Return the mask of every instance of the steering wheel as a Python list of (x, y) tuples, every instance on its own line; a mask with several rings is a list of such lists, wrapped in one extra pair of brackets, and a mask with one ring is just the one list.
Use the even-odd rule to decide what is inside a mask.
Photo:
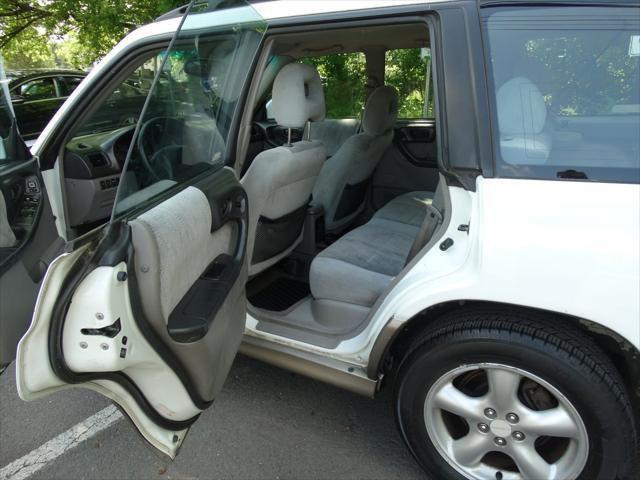
[[(165, 179), (175, 179), (175, 166), (180, 163), (180, 160), (183, 153), (184, 146), (174, 141), (176, 136), (181, 137), (182, 124), (181, 120), (174, 117), (156, 117), (147, 121), (142, 125), (137, 141), (138, 150), (142, 161), (142, 165), (149, 174), (153, 183)], [(149, 152), (153, 148), (154, 151)]]

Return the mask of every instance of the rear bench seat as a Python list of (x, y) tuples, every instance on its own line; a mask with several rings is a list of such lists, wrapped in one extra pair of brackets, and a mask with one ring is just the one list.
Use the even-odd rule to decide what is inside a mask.
[(346, 234), (315, 257), (310, 267), (310, 287), (314, 299), (332, 300), (366, 306), (372, 306), (391, 281), (404, 268), (407, 258), (427, 211), (425, 206), (431, 203), (433, 192), (413, 192), (397, 197), (375, 213), (370, 221)]

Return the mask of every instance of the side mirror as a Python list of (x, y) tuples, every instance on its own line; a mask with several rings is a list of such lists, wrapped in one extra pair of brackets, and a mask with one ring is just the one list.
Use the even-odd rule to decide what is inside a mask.
[(13, 105), (21, 104), (25, 102), (25, 98), (23, 96), (16, 94), (12, 94), (11, 97), (11, 101)]

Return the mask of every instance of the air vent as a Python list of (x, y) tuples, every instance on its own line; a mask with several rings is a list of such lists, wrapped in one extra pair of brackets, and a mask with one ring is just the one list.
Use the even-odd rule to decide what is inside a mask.
[(108, 165), (108, 161), (107, 159), (103, 154), (99, 153), (95, 153), (87, 155), (87, 158), (91, 165), (96, 168), (99, 167), (103, 167)]

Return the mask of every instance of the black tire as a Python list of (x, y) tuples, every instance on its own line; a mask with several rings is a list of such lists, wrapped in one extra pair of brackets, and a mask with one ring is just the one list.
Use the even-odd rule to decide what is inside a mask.
[(638, 453), (639, 441), (632, 408), (627, 391), (620, 375), (610, 360), (588, 336), (562, 319), (541, 313), (508, 308), (501, 309), (479, 307), (445, 314), (415, 341), (399, 366), (394, 387), (394, 407), (399, 428), (411, 452), (431, 478), (441, 480), (459, 480), (464, 478), (440, 455), (430, 439), (423, 418), (425, 400), (430, 387), (447, 372), (466, 364), (479, 363), (498, 363), (522, 369), (534, 374), (548, 382), (564, 394), (577, 410), (585, 425), (589, 441), (588, 458), (580, 478), (587, 480), (617, 480), (639, 478), (635, 464)]

